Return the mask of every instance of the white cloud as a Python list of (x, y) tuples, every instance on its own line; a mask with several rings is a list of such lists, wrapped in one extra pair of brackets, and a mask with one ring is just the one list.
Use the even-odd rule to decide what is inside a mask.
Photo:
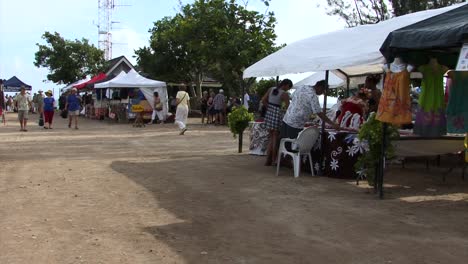
[(124, 28), (118, 30), (112, 31), (112, 40), (113, 44), (112, 51), (112, 57), (117, 57), (123, 55), (129, 59), (131, 63), (136, 64), (136, 59), (132, 57), (135, 55), (134, 51), (148, 44), (149, 36), (149, 32), (145, 35), (138, 32), (130, 28)]

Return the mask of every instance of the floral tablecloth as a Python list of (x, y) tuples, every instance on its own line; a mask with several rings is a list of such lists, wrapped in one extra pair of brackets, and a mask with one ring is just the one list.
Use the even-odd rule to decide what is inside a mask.
[[(320, 135), (319, 139), (312, 150), (312, 155), (315, 173), (330, 177), (339, 178), (351, 178), (355, 179), (357, 175), (354, 169), (354, 165), (361, 154), (364, 153), (367, 147), (365, 143), (360, 142), (357, 138), (357, 133), (344, 131), (326, 130), (324, 135)], [(321, 146), (322, 136), (325, 136), (323, 159), (321, 159), (322, 155), (322, 151)], [(309, 167), (304, 165), (303, 168)]]
[(268, 139), (269, 133), (265, 126), (264, 122), (250, 122), (250, 139), (249, 154), (254, 155), (266, 155), (266, 152), (268, 143)]
[[(313, 148), (312, 153), (314, 169), (316, 174), (321, 174), (325, 176), (339, 178), (351, 178), (355, 179), (357, 175), (354, 169), (354, 165), (357, 161), (358, 157), (366, 150), (367, 146), (363, 143), (357, 140), (357, 133), (345, 131), (325, 130), (325, 141), (323, 155), (324, 155), (322, 160), (321, 140), (321, 136)], [(268, 132), (263, 122), (250, 122), (250, 142), (249, 153), (253, 155), (266, 155), (266, 151), (268, 142)], [(310, 171), (307, 159), (303, 164), (302, 169)]]

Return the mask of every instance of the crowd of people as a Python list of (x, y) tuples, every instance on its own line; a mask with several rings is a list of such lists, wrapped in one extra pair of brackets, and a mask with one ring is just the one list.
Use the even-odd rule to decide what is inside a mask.
[[(54, 117), (57, 107), (55, 99), (52, 90), (44, 92), (40, 90), (32, 96), (27, 92), (25, 87), (21, 87), (20, 92), (13, 96), (1, 96), (0, 114), (5, 122), (5, 119), (3, 111), (12, 112), (16, 112), (18, 115), (18, 120), (20, 124), (20, 131), (24, 132), (28, 131), (27, 127), (29, 118), (29, 114), (39, 114), (39, 124), (45, 129), (53, 129), (53, 123)], [(78, 117), (82, 108), (84, 107), (85, 100), (90, 97), (87, 94), (83, 97), (78, 94), (76, 88), (73, 88), (68, 95), (61, 94), (59, 101), (59, 109), (63, 118), (69, 118), (68, 127), (78, 129)]]

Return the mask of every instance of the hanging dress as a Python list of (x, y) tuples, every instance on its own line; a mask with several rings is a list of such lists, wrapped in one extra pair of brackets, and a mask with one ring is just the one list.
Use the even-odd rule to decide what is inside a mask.
[(468, 72), (459, 72), (455, 71), (451, 72), (452, 76), (452, 85), (450, 90), (449, 99), (446, 112), (447, 114), (447, 131), (450, 133), (468, 133)]
[(419, 66), (418, 71), (423, 74), (423, 78), (421, 87), (422, 91), (420, 95), (418, 109), (416, 115), (415, 125), (413, 131), (416, 134), (425, 137), (438, 137), (446, 134), (447, 129), (445, 113), (444, 90), (443, 77), (446, 71), (446, 67), (441, 65), (428, 65)]
[(410, 88), (410, 75), (406, 69), (396, 73), (389, 72), (386, 74), (383, 93), (380, 99), (376, 119), (380, 121), (397, 125), (408, 124), (412, 122)]

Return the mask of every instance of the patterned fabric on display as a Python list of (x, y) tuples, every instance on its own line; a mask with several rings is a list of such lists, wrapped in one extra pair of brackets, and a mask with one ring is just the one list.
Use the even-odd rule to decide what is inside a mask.
[(380, 101), (376, 118), (380, 121), (398, 125), (407, 124), (412, 123), (410, 88), (409, 84), (410, 82), (410, 73), (406, 70), (396, 73), (388, 72), (385, 79), (384, 90)]

